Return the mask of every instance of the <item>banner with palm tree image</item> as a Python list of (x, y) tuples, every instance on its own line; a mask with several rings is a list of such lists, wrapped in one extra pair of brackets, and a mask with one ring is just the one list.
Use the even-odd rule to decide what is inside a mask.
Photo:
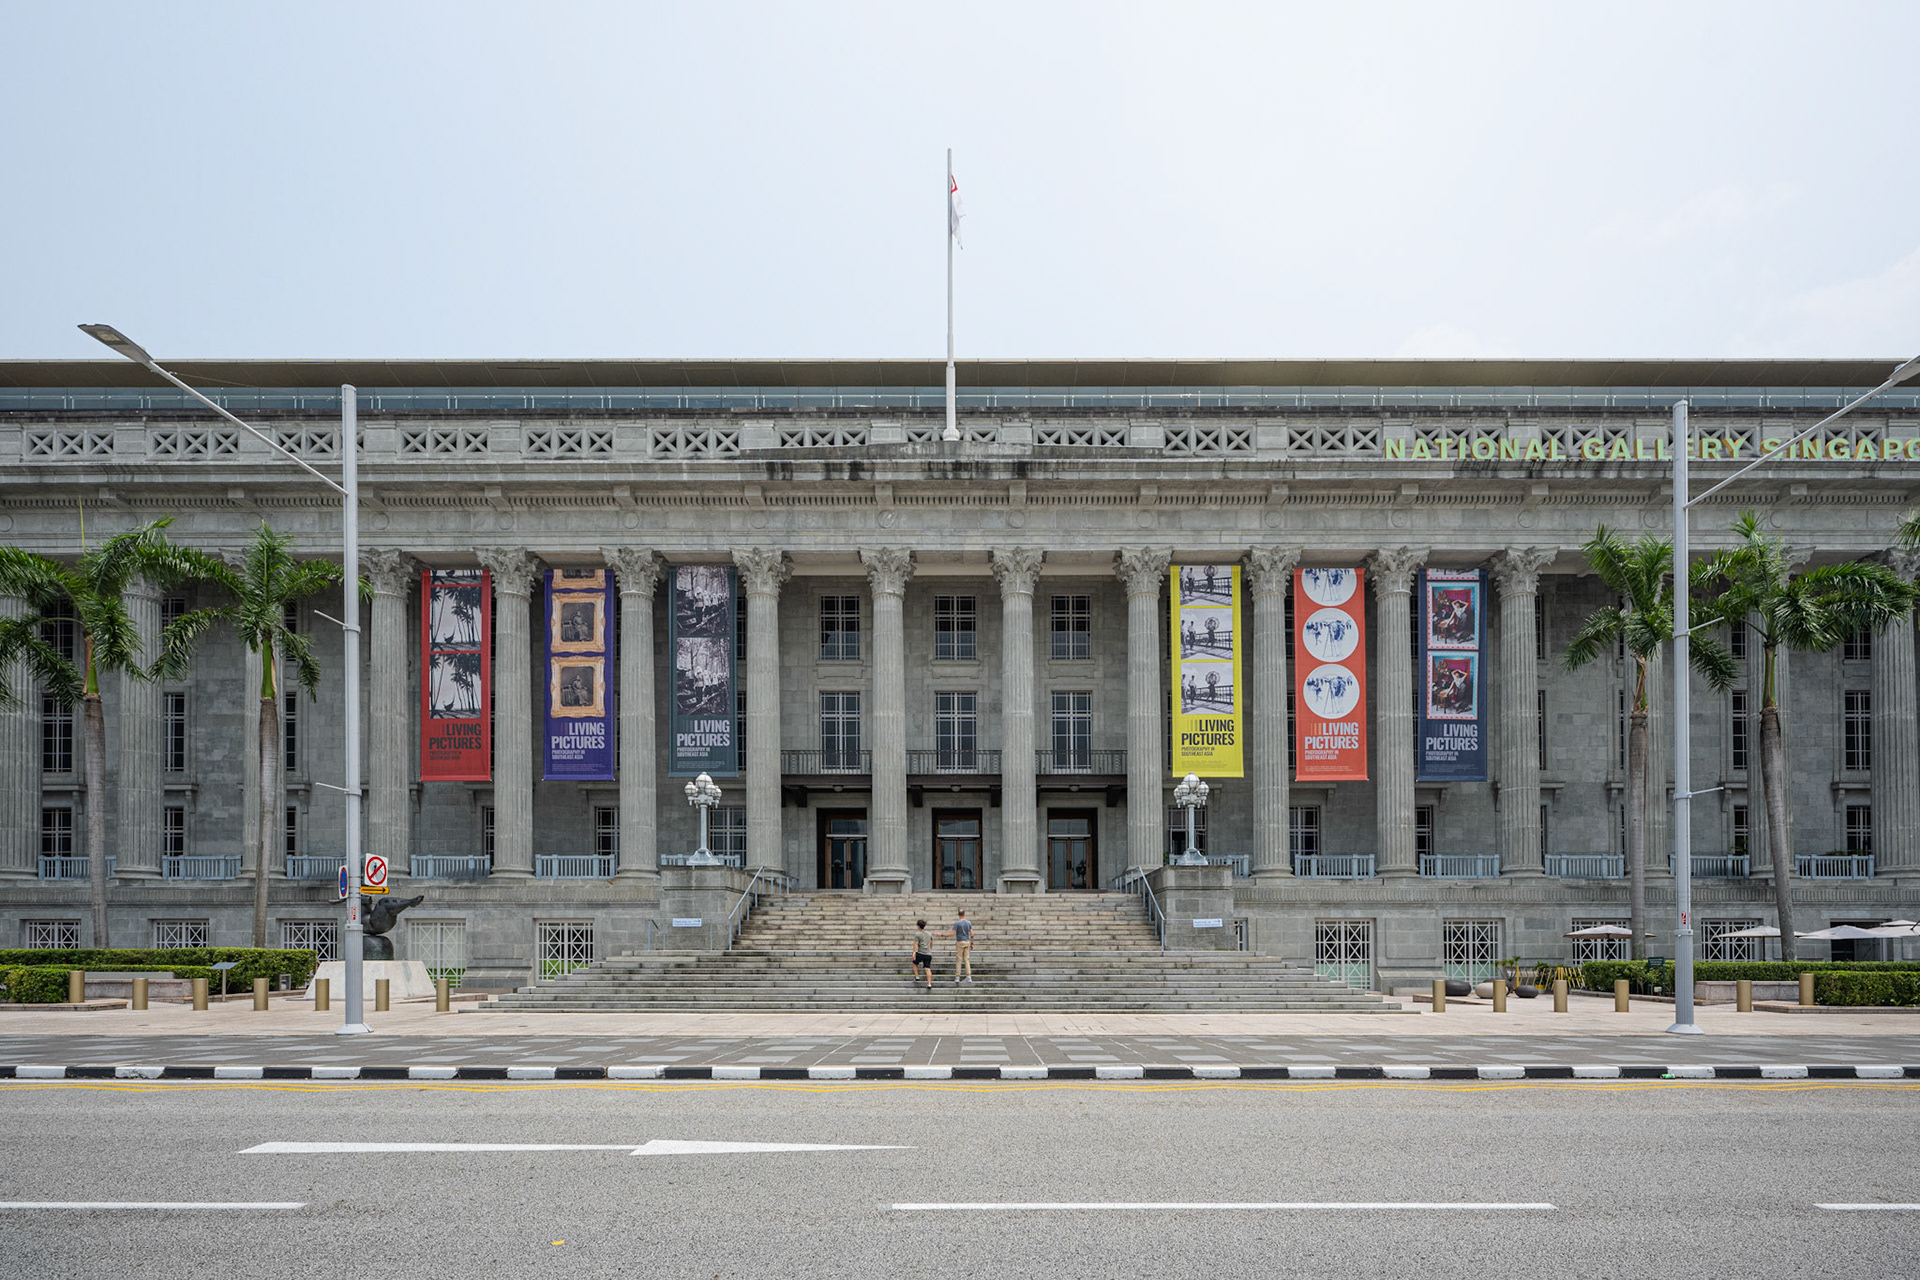
[(422, 701), (420, 774), (423, 780), (490, 781), (491, 725), (488, 702), (491, 675), (490, 573), (477, 570), (427, 570), (422, 572)]

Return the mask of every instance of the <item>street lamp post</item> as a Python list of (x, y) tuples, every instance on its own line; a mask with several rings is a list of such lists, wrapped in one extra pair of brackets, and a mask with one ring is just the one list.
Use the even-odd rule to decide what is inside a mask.
[(1813, 435), (1880, 394), (1920, 374), (1920, 355), (1896, 368), (1882, 384), (1795, 435), (1782, 448), (1764, 453), (1694, 498), (1688, 496), (1688, 402), (1682, 399), (1673, 405), (1672, 442), (1674, 625), (1671, 654), (1673, 685), (1673, 872), (1675, 879), (1675, 1022), (1666, 1030), (1678, 1034), (1703, 1034), (1694, 1020), (1692, 875), (1690, 825), (1690, 672), (1689, 509), (1761, 465), (1784, 455), (1789, 447)]
[[(269, 435), (246, 422), (162, 367), (142, 348), (110, 325), (84, 324), (79, 328), (112, 350), (142, 366), (255, 437), (338, 493), (342, 500), (343, 575), (343, 723), (345, 738), (343, 754), (343, 786), (337, 788), (345, 798), (344, 860), (348, 870), (345, 938), (343, 942), (345, 1017), (338, 1035), (366, 1034), (372, 1030), (364, 1018), (363, 985), (364, 929), (361, 917), (360, 788), (361, 725), (359, 714), (359, 575), (358, 571), (357, 390), (351, 385), (341, 386), (342, 415), (340, 445), (343, 478), (337, 483)], [(265, 877), (270, 871), (263, 856), (255, 874)]]
[(703, 772), (694, 780), (686, 784), (684, 789), (690, 805), (697, 807), (699, 814), (699, 845), (686, 865), (695, 866), (710, 866), (721, 865), (721, 861), (711, 853), (709, 846), (709, 816), (712, 809), (717, 806), (721, 798), (721, 789), (707, 773)]
[(1185, 809), (1186, 848), (1177, 861), (1180, 866), (1207, 866), (1206, 858), (1197, 847), (1197, 812), (1207, 804), (1210, 788), (1206, 782), (1191, 772), (1175, 787), (1174, 796), (1175, 804)]

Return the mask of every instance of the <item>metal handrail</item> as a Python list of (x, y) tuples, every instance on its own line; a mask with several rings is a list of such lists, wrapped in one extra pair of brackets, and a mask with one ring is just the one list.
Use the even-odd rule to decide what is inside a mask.
[(865, 775), (871, 774), (871, 749), (835, 748), (822, 750), (810, 749), (782, 750), (782, 773), (787, 774), (814, 775), (833, 774)]
[(1152, 890), (1147, 872), (1135, 867), (1111, 882), (1113, 888), (1134, 893), (1141, 898), (1150, 923), (1156, 928), (1160, 950), (1165, 951), (1165, 934), (1166, 926), (1164, 914)]
[(794, 884), (794, 877), (772, 868), (761, 867), (755, 869), (741, 896), (734, 905), (728, 916), (729, 937), (726, 950), (731, 951), (761, 895), (760, 885), (764, 878), (769, 887), (766, 892), (770, 893), (777, 890), (783, 897), (790, 893)]
[(1001, 753), (1000, 749), (977, 748), (909, 749), (907, 753), (907, 773), (915, 775), (950, 774), (985, 775), (998, 775), (1001, 771)]
[(238, 878), (241, 870), (241, 859), (239, 855), (166, 855), (162, 861), (163, 878), (169, 880), (222, 880)]
[(1082, 774), (1109, 775), (1124, 775), (1127, 771), (1126, 750), (1096, 749), (1036, 749), (1036, 772), (1041, 775)]

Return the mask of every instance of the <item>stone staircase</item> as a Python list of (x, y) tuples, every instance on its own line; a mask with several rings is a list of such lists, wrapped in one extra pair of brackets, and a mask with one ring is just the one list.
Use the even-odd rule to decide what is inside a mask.
[[(1336, 984), (1299, 965), (1239, 952), (1164, 952), (1137, 899), (1128, 894), (1052, 894), (1035, 896), (947, 893), (888, 896), (816, 892), (763, 901), (732, 952), (638, 952), (603, 958), (587, 968), (487, 1001), (480, 1011), (533, 1012), (659, 1011), (1168, 1012), (1395, 1012), (1401, 1008), (1380, 996)], [(975, 925), (974, 984), (954, 985), (952, 939), (936, 937), (936, 982), (929, 992), (909, 981), (914, 919), (924, 917), (937, 935), (963, 908)]]

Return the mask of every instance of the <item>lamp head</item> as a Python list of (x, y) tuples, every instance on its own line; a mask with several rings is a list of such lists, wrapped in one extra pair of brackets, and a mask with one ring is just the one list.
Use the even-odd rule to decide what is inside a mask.
[(1920, 356), (1916, 356), (1895, 369), (1888, 379), (1889, 383), (1901, 383), (1920, 375)]
[(152, 357), (141, 347), (112, 326), (101, 324), (83, 324), (78, 326), (84, 332), (120, 355), (143, 365), (152, 364)]
[(684, 788), (684, 792), (687, 797), (691, 801), (696, 794), (697, 790), (695, 782), (689, 781)]

